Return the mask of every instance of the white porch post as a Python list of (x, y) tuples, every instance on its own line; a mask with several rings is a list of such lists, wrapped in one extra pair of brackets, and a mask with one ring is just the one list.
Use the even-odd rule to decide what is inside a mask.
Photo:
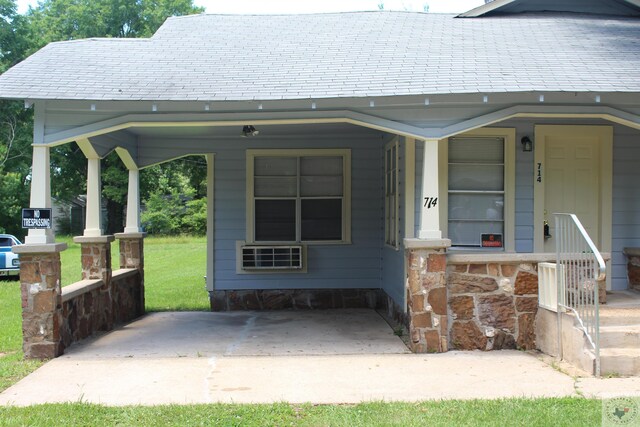
[(208, 291), (213, 292), (215, 282), (214, 274), (215, 232), (215, 220), (214, 216), (215, 210), (214, 208), (215, 204), (214, 190), (215, 176), (214, 178), (215, 167), (214, 162), (215, 158), (215, 154), (206, 154), (207, 168), (207, 255), (206, 278), (206, 286)]
[(441, 206), (439, 195), (439, 154), (438, 150), (439, 140), (424, 140), (424, 155), (422, 177), (422, 195), (420, 212), (421, 216), (419, 235), (419, 239), (442, 239), (442, 234), (440, 224), (440, 212)]
[[(33, 148), (32, 173), (30, 203), (30, 208), (51, 208), (50, 165), (50, 148), (46, 146), (34, 145)], [(46, 244), (55, 242), (54, 229), (30, 229), (25, 239), (25, 243), (30, 244)]]
[(129, 170), (128, 191), (127, 200), (126, 223), (124, 233), (138, 233), (142, 231), (140, 225), (140, 209), (139, 186), (139, 170), (136, 168)]
[(100, 158), (88, 158), (87, 183), (86, 219), (84, 234), (85, 237), (97, 237), (102, 235), (101, 220), (101, 173)]

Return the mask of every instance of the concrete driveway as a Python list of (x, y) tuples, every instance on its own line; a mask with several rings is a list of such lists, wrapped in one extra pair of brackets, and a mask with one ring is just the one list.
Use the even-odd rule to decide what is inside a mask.
[(374, 310), (347, 310), (211, 313), (205, 312), (174, 312), (150, 314), (117, 330), (74, 346), (63, 356), (49, 362), (23, 380), (0, 394), (0, 405), (27, 405), (55, 402), (89, 402), (110, 405), (143, 405), (226, 402), (242, 403), (301, 402), (324, 403), (354, 403), (373, 400), (400, 401), (512, 397), (573, 396), (583, 393), (589, 396), (640, 395), (640, 378), (620, 378), (605, 380), (589, 378), (575, 379), (552, 368), (534, 355), (516, 351), (478, 352), (449, 352), (444, 354), (412, 355), (382, 318)]

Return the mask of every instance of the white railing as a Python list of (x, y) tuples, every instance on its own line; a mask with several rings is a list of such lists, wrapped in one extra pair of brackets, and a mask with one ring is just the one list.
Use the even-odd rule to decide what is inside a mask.
[[(600, 376), (599, 319), (599, 283), (605, 279), (606, 267), (601, 255), (575, 214), (568, 214), (558, 213), (554, 215), (556, 220), (555, 229), (557, 264), (557, 296), (559, 341), (562, 340), (560, 314), (563, 310), (568, 310), (574, 313), (590, 344), (593, 348), (595, 359), (595, 375)], [(562, 346), (560, 341), (560, 352)]]

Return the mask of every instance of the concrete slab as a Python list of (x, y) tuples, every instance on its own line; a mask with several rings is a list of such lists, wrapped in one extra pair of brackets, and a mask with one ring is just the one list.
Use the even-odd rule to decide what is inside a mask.
[(640, 377), (612, 378), (603, 378), (587, 377), (577, 379), (577, 388), (587, 397), (610, 398), (624, 396), (640, 396)]
[(584, 393), (589, 396), (640, 396), (640, 385), (637, 378), (575, 379), (554, 369), (534, 355), (517, 351), (475, 352), (453, 352), (424, 355), (407, 354), (407, 349), (373, 310), (337, 310), (326, 311), (235, 313), (161, 313), (150, 315), (121, 329), (74, 347), (64, 356), (47, 363), (35, 372), (0, 394), (0, 405), (29, 405), (53, 402), (89, 402), (107, 405), (144, 405), (231, 402), (238, 403), (306, 402), (319, 403), (356, 403), (364, 401), (417, 401), (424, 400), (523, 397), (574, 396)]
[(369, 309), (346, 309), (344, 310), (234, 312), (217, 313), (205, 312), (173, 312), (153, 313), (108, 334), (85, 341), (68, 349), (63, 357), (86, 358), (90, 359), (127, 357), (144, 358), (183, 357), (208, 357), (216, 355), (260, 356), (279, 355), (380, 354), (411, 353), (377, 312)]

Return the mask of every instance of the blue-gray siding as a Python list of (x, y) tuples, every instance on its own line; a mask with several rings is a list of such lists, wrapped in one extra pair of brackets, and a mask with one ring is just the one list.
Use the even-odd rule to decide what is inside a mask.
[(381, 288), (381, 250), (383, 239), (383, 227), (382, 160), (381, 156), (383, 143), (379, 133), (363, 130), (360, 135), (345, 138), (335, 135), (326, 135), (299, 140), (293, 139), (269, 144), (268, 148), (350, 148), (352, 159), (351, 203), (352, 207), (351, 220), (352, 245), (309, 245), (307, 253), (308, 273), (270, 274), (236, 274), (236, 241), (245, 239), (246, 197), (246, 148), (266, 148), (260, 138), (244, 140), (239, 147), (238, 141), (216, 143), (215, 202), (216, 209), (215, 216), (216, 242), (215, 247), (215, 288), (219, 290), (234, 289), (351, 288)]
[(405, 171), (406, 147), (404, 143), (404, 138), (401, 138), (399, 153), (399, 161), (398, 176), (399, 190), (398, 194), (399, 202), (399, 208), (398, 237), (400, 244), (398, 250), (383, 244), (382, 255), (382, 288), (396, 303), (400, 307), (405, 307), (405, 290), (404, 269), (405, 257), (404, 248), (402, 244), (406, 220), (406, 206), (404, 202), (404, 198), (407, 191), (405, 177)]
[(640, 247), (640, 131), (625, 127), (616, 125), (614, 129), (613, 172), (613, 219), (612, 242), (612, 289), (627, 289), (626, 259), (622, 252), (625, 247)]

